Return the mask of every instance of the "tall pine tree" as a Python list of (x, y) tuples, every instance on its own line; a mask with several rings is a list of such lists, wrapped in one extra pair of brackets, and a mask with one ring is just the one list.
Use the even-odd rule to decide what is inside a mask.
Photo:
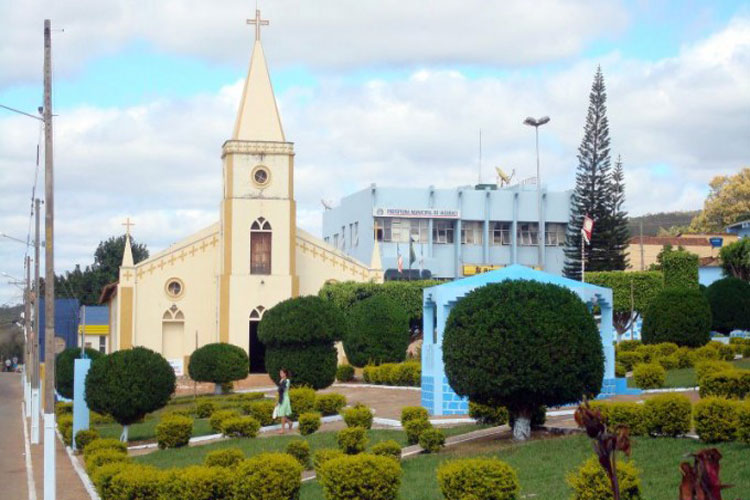
[(626, 252), (628, 246), (630, 235), (628, 224), (628, 214), (623, 208), (625, 197), (624, 175), (622, 161), (619, 154), (612, 173), (611, 214), (612, 218), (609, 251), (609, 255), (610, 261), (609, 270), (622, 270), (626, 269), (628, 262), (628, 255)]
[(576, 186), (571, 198), (571, 215), (567, 230), (566, 238), (564, 275), (570, 278), (581, 279), (581, 230), (584, 216), (588, 215), (595, 221), (590, 244), (586, 246), (585, 259), (586, 270), (599, 271), (624, 268), (624, 263), (613, 262), (613, 241), (614, 227), (613, 192), (615, 188), (612, 177), (610, 154), (610, 143), (606, 102), (607, 95), (601, 68), (598, 66), (592, 86), (583, 139), (578, 150), (578, 166), (576, 176)]

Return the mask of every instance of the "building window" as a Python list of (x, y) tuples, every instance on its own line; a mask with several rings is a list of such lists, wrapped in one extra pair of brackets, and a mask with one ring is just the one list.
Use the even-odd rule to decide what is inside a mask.
[(330, 244), (330, 237), (325, 237), (324, 239), (325, 243)]
[(346, 236), (345, 238), (346, 232), (346, 226), (342, 226), (341, 229), (341, 247), (340, 247), (343, 251), (346, 247)]
[(106, 337), (102, 335), (102, 336), (99, 337), (99, 352), (106, 354)]
[(566, 224), (562, 223), (547, 223), (545, 226), (545, 246), (564, 246), (566, 237)]
[(387, 242), (408, 243), (410, 240), (416, 243), (427, 243), (428, 239), (428, 220), (424, 219), (377, 218), (375, 222), (376, 224), (376, 237), (378, 241)]
[(440, 244), (450, 244), (454, 243), (454, 225), (453, 221), (439, 220), (433, 221), (433, 243)]
[(518, 223), (518, 228), (517, 232), (518, 244), (522, 246), (532, 246), (538, 244), (538, 223)]
[(336, 232), (333, 236), (333, 246), (336, 248), (340, 247), (339, 246), (339, 234), (337, 233)]
[(511, 224), (507, 222), (491, 222), (490, 230), (491, 232), (491, 245), (511, 245), (512, 241), (511, 234)]
[(353, 227), (353, 234), (352, 245), (356, 247), (358, 246), (358, 239), (359, 241), (358, 234), (358, 222), (354, 222)]
[(180, 279), (176, 278), (170, 278), (165, 285), (165, 291), (168, 297), (172, 299), (179, 299), (182, 295), (184, 291), (184, 284)]
[(463, 221), (461, 229), (461, 240), (462, 244), (473, 245), (481, 245), (482, 243), (483, 223), (478, 221)]
[(253, 169), (252, 174), (251, 174), (253, 182), (258, 186), (263, 187), (269, 182), (270, 178), (270, 174), (268, 170), (265, 166), (258, 166)]
[(271, 275), (272, 237), (271, 224), (262, 217), (260, 217), (251, 225), (250, 238), (250, 274)]

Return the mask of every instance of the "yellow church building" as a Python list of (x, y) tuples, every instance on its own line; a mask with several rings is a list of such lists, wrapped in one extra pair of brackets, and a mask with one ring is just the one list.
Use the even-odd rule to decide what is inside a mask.
[(181, 375), (187, 357), (198, 347), (213, 342), (227, 342), (241, 347), (249, 353), (252, 372), (264, 372), (264, 349), (257, 337), (257, 327), (265, 311), (281, 301), (296, 296), (314, 294), (328, 281), (382, 281), (383, 276), (377, 244), (369, 264), (360, 262), (297, 227), (294, 193), (294, 144), (285, 138), (260, 38), (261, 15), (256, 10), (256, 18), (247, 22), (256, 25), (255, 43), (232, 135), (222, 146), (223, 186), (219, 221), (187, 237), (145, 260), (134, 265), (128, 234), (118, 282), (104, 289), (101, 302), (108, 304), (110, 313), (111, 351), (142, 345), (163, 354)]

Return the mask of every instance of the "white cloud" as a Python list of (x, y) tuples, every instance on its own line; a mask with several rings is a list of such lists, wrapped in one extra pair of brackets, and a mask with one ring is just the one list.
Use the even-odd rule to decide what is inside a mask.
[[(624, 59), (615, 53), (596, 61), (582, 61), (541, 78), (519, 71), (503, 77), (468, 78), (456, 70), (436, 70), (426, 66), (397, 81), (374, 80), (358, 83), (323, 75), (315, 87), (290, 88), (278, 96), (286, 135), (296, 143), (296, 194), (300, 226), (318, 235), (321, 212), (320, 198), (336, 200), (373, 182), (383, 185), (454, 186), (476, 182), (478, 128), (483, 128), (485, 180), (490, 180), (493, 165), (517, 170), (517, 179), (534, 175), (533, 130), (520, 124), (525, 116), (549, 114), (553, 121), (541, 129), (542, 173), (552, 189), (571, 187), (595, 63), (602, 62), (608, 89), (609, 114), (614, 154), (621, 153), (625, 163), (628, 204), (630, 213), (699, 208), (711, 176), (733, 172), (748, 164), (750, 117), (750, 19), (738, 18), (723, 30), (683, 50), (677, 57), (651, 63)], [(88, 264), (98, 241), (122, 232), (121, 221), (128, 215), (136, 221), (135, 236), (154, 252), (218, 219), (221, 184), (220, 147), (231, 131), (242, 82), (232, 82), (215, 95), (199, 95), (179, 100), (161, 100), (126, 109), (82, 107), (68, 111), (56, 120), (57, 269), (70, 269), (76, 262)], [(0, 173), (0, 231), (23, 237), (27, 229), (28, 205), (38, 126), (27, 118), (4, 115), (0, 120)], [(23, 246), (0, 240), (0, 270), (19, 276)], [(0, 303), (16, 293), (11, 286), (0, 287)], [(277, 62), (269, 56), (272, 74)]]

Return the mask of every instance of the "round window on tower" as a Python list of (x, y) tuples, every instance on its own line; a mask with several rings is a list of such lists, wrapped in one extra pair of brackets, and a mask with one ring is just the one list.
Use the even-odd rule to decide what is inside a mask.
[(176, 299), (181, 297), (184, 291), (184, 287), (183, 283), (180, 279), (176, 278), (170, 278), (167, 282), (165, 286), (165, 291), (168, 296), (173, 299)]
[(264, 166), (258, 166), (253, 169), (252, 174), (252, 179), (255, 184), (262, 187), (268, 185), (270, 178), (270, 173), (268, 169)]

